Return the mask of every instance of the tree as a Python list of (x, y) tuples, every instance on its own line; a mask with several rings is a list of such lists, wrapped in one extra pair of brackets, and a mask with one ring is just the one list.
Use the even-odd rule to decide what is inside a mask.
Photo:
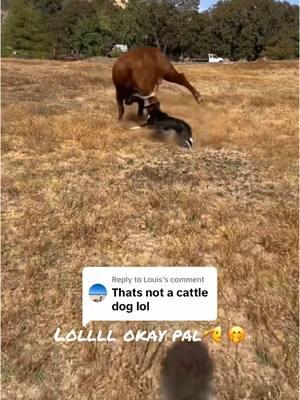
[(36, 9), (40, 11), (41, 15), (47, 18), (47, 17), (52, 16), (59, 12), (63, 7), (63, 0), (29, 0), (32, 6)]
[(197, 56), (201, 54), (207, 56), (207, 39), (205, 31), (208, 25), (208, 17), (195, 11), (189, 11), (187, 12), (180, 12), (175, 14), (172, 20), (167, 20), (170, 27), (168, 26), (166, 34), (165, 41), (168, 45), (168, 51), (171, 51), (176, 58), (180, 58)]
[[(119, 20), (119, 37), (123, 44), (125, 43), (131, 47), (142, 45), (154, 46), (163, 49), (165, 45), (164, 37), (168, 26), (172, 31), (173, 27), (167, 22), (174, 17), (176, 11), (175, 7), (166, 1), (152, 0), (131, 0), (126, 8), (122, 13)], [(142, 9), (144, 13), (140, 13)]]
[[(271, 0), (225, 0), (216, 4), (210, 12), (211, 24), (209, 36), (212, 40), (213, 51), (232, 59), (246, 58), (249, 60), (254, 60), (263, 55), (266, 54), (266, 50), (270, 43), (274, 47), (274, 37), (278, 37), (280, 31), (285, 31), (292, 23), (293, 29), (297, 29), (297, 23), (293, 20), (292, 22), (288, 20), (291, 14), (291, 10), (287, 8), (287, 3), (281, 3)], [(285, 10), (287, 15), (282, 11)], [(281, 41), (278, 38), (277, 42)]]
[[(5, 47), (2, 55), (11, 54), (11, 49), (32, 56), (48, 52), (49, 42), (61, 52), (89, 56), (108, 53), (113, 44), (120, 43), (127, 44), (129, 48), (140, 46), (151, 46), (158, 47), (172, 58), (200, 56), (206, 56), (210, 52), (235, 60), (241, 58), (253, 60), (263, 56), (280, 59), (298, 57), (299, 53), (299, 7), (273, 0), (221, 0), (205, 13), (198, 13), (199, 0), (129, 0), (125, 9), (116, 6), (114, 0), (4, 0), (4, 5), (9, 11), (9, 17), (4, 21), (3, 40)], [(10, 6), (16, 1), (17, 6)]]
[(76, 56), (82, 55), (92, 57), (90, 56), (104, 55), (108, 52), (111, 46), (111, 41), (110, 28), (105, 22), (105, 20), (101, 19), (96, 17), (90, 18), (85, 18), (79, 21), (74, 31), (74, 34), (70, 42), (71, 48), (73, 52)]
[[(77, 42), (79, 33), (77, 32), (81, 29), (88, 29), (86, 21), (90, 18), (93, 18), (95, 15), (95, 10), (91, 3), (87, 2), (83, 0), (72, 0), (67, 3), (57, 15), (55, 19), (54, 28), (56, 35), (56, 46), (62, 51), (68, 53), (73, 53), (77, 54), (78, 52), (77, 46), (74, 44)], [(86, 24), (85, 28), (81, 27)], [(85, 20), (84, 24), (81, 22)]]
[(111, 25), (111, 20), (102, 9), (95, 9), (95, 2), (93, 3), (87, 2), (83, 0), (70, 0), (65, 6), (57, 15), (57, 21), (55, 29), (57, 33), (57, 46), (60, 50), (60, 52), (71, 53), (76, 56), (90, 56), (103, 55), (107, 54), (111, 47), (112, 42)]
[(175, 6), (178, 10), (183, 11), (198, 11), (200, 3), (200, 0), (169, 0), (169, 3)]
[(93, 5), (95, 10), (96, 10), (97, 15), (103, 15), (107, 17), (114, 18), (122, 9), (118, 6), (116, 4), (113, 0), (92, 0), (92, 5)]
[(17, 52), (17, 54), (28, 57), (47, 57), (50, 53), (51, 43), (51, 39), (44, 27), (43, 21), (40, 14), (35, 10), (29, 6), (22, 0), (17, 0), (10, 11), (8, 16), (5, 21), (3, 29), (2, 48), (3, 55), (11, 55), (12, 50)]
[(279, 4), (277, 4), (278, 20), (279, 21), (278, 28), (269, 38), (266, 45), (266, 50), (265, 52), (268, 57), (278, 59), (283, 59), (299, 57), (299, 6), (292, 6), (287, 3)]

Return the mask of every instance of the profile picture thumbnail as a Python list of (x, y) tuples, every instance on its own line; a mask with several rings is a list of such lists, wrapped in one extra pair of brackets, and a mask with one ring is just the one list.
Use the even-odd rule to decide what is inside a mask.
[(101, 302), (105, 299), (107, 295), (107, 291), (105, 287), (101, 284), (95, 284), (91, 286), (89, 290), (89, 298), (95, 302)]

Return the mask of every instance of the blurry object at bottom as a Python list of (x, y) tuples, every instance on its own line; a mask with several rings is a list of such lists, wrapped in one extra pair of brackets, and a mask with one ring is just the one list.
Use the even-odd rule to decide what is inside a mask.
[(161, 391), (163, 400), (214, 400), (214, 393), (212, 383), (214, 366), (212, 359), (209, 354), (207, 346), (202, 342), (176, 342), (168, 351), (162, 362), (161, 373)]

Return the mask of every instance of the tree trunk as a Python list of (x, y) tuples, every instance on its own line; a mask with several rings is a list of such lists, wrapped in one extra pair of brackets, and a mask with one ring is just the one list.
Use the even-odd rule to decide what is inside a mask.
[(151, 28), (156, 42), (157, 47), (160, 49), (161, 48), (160, 45), (158, 38), (152, 26)]

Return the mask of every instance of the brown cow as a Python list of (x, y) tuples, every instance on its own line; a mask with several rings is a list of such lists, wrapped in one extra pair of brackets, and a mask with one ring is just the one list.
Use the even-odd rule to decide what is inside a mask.
[(135, 101), (139, 103), (139, 115), (143, 116), (144, 101), (146, 107), (154, 103), (158, 103), (156, 97), (159, 84), (163, 79), (170, 82), (176, 83), (187, 88), (193, 95), (198, 103), (201, 97), (198, 91), (193, 87), (182, 73), (178, 73), (166, 56), (157, 48), (144, 47), (134, 49), (120, 56), (113, 66), (112, 77), (116, 90), (116, 97), (118, 105), (119, 117), (120, 121), (124, 113), (124, 103), (129, 104)]

